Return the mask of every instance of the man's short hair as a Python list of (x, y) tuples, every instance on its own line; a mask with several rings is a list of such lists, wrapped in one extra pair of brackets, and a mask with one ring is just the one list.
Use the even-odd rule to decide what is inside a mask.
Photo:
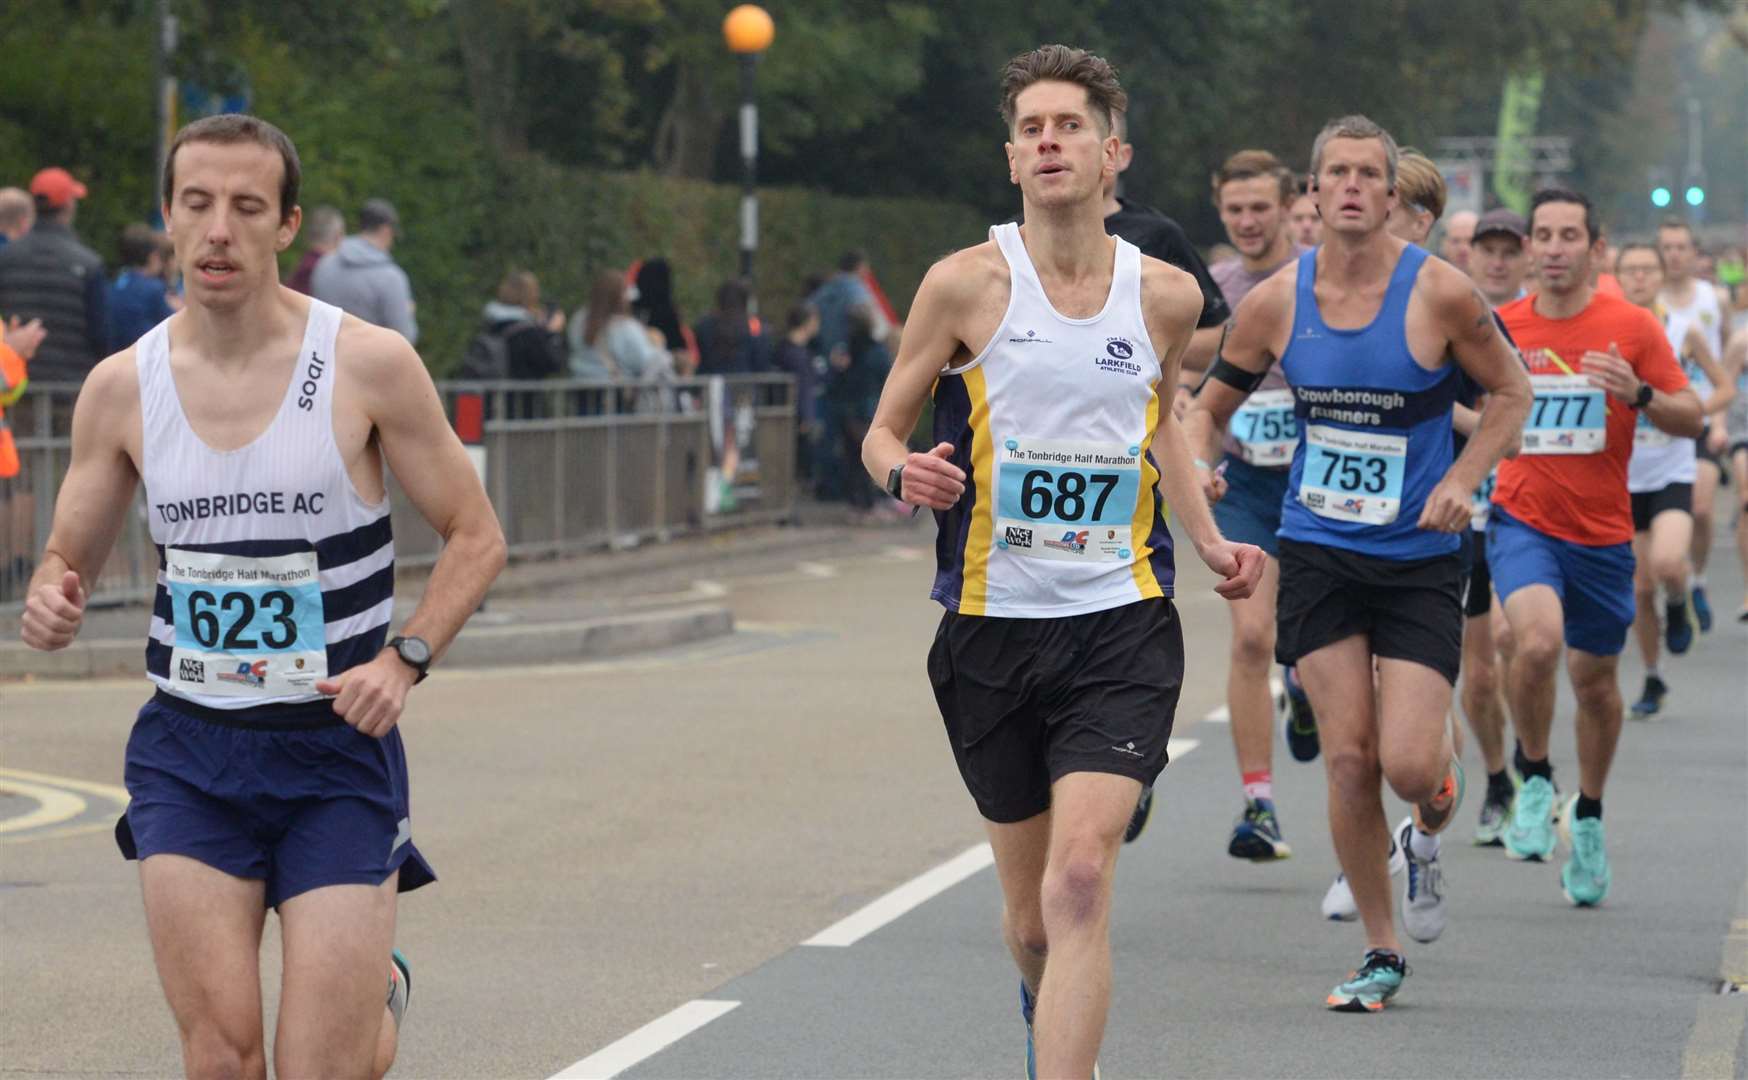
[(253, 143), (278, 152), (282, 160), (283, 168), (279, 194), (281, 221), (287, 220), (297, 203), (301, 180), (301, 167), (295, 146), (286, 134), (271, 123), (254, 116), (232, 113), (203, 118), (186, 125), (174, 136), (165, 159), (162, 181), (165, 203), (173, 203), (176, 153), (185, 144), (199, 142), (226, 144)]
[(868, 261), (867, 253), (859, 249), (853, 249), (845, 252), (841, 255), (837, 263), (837, 269), (844, 273), (857, 273)]
[(315, 208), (309, 216), (305, 227), (309, 242), (313, 244), (336, 244), (344, 237), (345, 229), (344, 216), (340, 210), (330, 205), (322, 205)]
[(1400, 154), (1397, 142), (1389, 132), (1363, 115), (1352, 114), (1329, 121), (1315, 138), (1311, 158), (1311, 183), (1315, 184), (1317, 175), (1320, 171), (1322, 155), (1327, 143), (1333, 138), (1366, 139), (1378, 139), (1385, 149), (1387, 182), (1392, 189), (1396, 186), (1398, 161)]
[(158, 232), (147, 225), (140, 223), (127, 225), (123, 230), (118, 243), (120, 257), (124, 266), (130, 268), (144, 267), (153, 255), (161, 252)]
[(1431, 213), (1435, 222), (1442, 217), (1447, 201), (1447, 188), (1444, 178), (1434, 163), (1416, 149), (1408, 148), (1399, 151), (1396, 185), (1400, 203)]
[(1665, 260), (1659, 247), (1652, 243), (1644, 241), (1630, 241), (1621, 245), (1617, 250), (1614, 265), (1611, 269), (1618, 274), (1620, 264), (1625, 255), (1634, 251), (1646, 251), (1652, 254), (1661, 270), (1666, 270)]
[(1691, 242), (1697, 247), (1697, 240), (1691, 223), (1684, 219), (1676, 216), (1666, 216), (1658, 222), (1657, 229), (1660, 232), (1667, 230), (1681, 230), (1687, 233)]
[(1230, 182), (1260, 178), (1273, 178), (1279, 185), (1282, 205), (1288, 204), (1297, 196), (1298, 184), (1294, 174), (1269, 151), (1260, 149), (1245, 149), (1230, 156), (1211, 177), (1211, 185), (1214, 198), (1217, 204), (1223, 186)]
[(1113, 130), (1113, 114), (1126, 111), (1128, 99), (1118, 80), (1116, 71), (1108, 61), (1085, 50), (1058, 44), (1050, 44), (1017, 56), (1007, 63), (1001, 77), (1002, 100), (1000, 110), (1006, 126), (1012, 131), (1016, 120), (1016, 98), (1027, 88), (1041, 81), (1061, 81), (1083, 86), (1094, 117), (1107, 135)]
[(386, 225), (394, 229), (398, 235), (400, 228), (400, 221), (397, 210), (391, 202), (383, 198), (372, 198), (366, 200), (361, 207), (359, 216), (360, 232), (371, 232)]
[(34, 201), (27, 191), (15, 187), (0, 188), (0, 232), (9, 232), (16, 229), (21, 229), (32, 221), (35, 215)]
[(1563, 188), (1545, 188), (1532, 195), (1529, 217), (1530, 230), (1533, 235), (1536, 213), (1541, 206), (1551, 203), (1567, 203), (1581, 206), (1584, 211), (1584, 220), (1588, 240), (1593, 243), (1601, 236), (1601, 224), (1597, 217), (1594, 205), (1586, 195), (1575, 190)]

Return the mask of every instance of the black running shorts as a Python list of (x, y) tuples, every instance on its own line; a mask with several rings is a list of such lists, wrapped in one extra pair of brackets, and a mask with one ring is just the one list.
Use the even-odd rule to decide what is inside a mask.
[(1052, 784), (1071, 772), (1103, 772), (1130, 777), (1151, 785), (1167, 762), (1167, 747), (1184, 674), (1183, 631), (1171, 600), (1155, 598), (1089, 614), (1047, 619), (1005, 618), (944, 613), (928, 658), (928, 672), (959, 770), (982, 816), (999, 824), (1026, 820), (1050, 808)]
[(1402, 561), (1367, 556), (1336, 547), (1282, 539), (1277, 607), (1276, 659), (1288, 666), (1317, 650), (1358, 634), (1368, 635), (1372, 655), (1418, 663), (1441, 673), (1454, 685), (1459, 670), (1464, 610), (1462, 580), (1465, 568), (1461, 551), (1426, 559)]
[(1631, 493), (1630, 498), (1634, 529), (1635, 533), (1648, 531), (1654, 518), (1662, 512), (1672, 510), (1692, 514), (1692, 483), (1676, 482), (1655, 491)]
[(1492, 578), (1486, 559), (1486, 534), (1484, 530), (1471, 530), (1469, 537), (1469, 560), (1464, 589), (1464, 614), (1468, 619), (1490, 616), (1492, 597)]

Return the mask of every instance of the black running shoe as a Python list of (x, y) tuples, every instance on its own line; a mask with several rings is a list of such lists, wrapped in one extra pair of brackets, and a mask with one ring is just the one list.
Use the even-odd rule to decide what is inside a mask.
[(1290, 752), (1296, 761), (1307, 762), (1315, 760), (1320, 752), (1320, 740), (1315, 718), (1311, 705), (1291, 668), (1286, 668), (1284, 680), (1286, 690), (1285, 695), (1287, 705), (1284, 726), (1286, 741)]
[(1153, 798), (1153, 790), (1151, 786), (1144, 786), (1124, 835), (1124, 843), (1131, 843), (1138, 839), (1144, 830), (1149, 820)]
[(1636, 718), (1648, 718), (1659, 713), (1668, 688), (1662, 679), (1656, 676), (1646, 676), (1642, 697), (1631, 706), (1630, 714)]

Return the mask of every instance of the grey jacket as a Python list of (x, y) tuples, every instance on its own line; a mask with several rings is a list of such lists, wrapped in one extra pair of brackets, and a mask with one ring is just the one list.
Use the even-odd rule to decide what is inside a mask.
[(108, 350), (106, 312), (108, 285), (101, 259), (78, 239), (69, 227), (56, 221), (39, 220), (32, 231), (18, 241), (0, 248), (0, 317), (41, 318), (48, 332), (32, 361), (30, 375), (37, 382), (62, 381), (80, 382)]
[(412, 343), (417, 343), (418, 330), (413, 311), (408, 277), (386, 252), (361, 236), (349, 236), (336, 249), (319, 260), (311, 277), (311, 293), (315, 298), (334, 305), (368, 322), (397, 330)]

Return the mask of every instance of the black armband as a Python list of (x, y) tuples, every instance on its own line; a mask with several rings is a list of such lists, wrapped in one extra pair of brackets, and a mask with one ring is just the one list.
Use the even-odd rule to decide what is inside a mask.
[(1247, 395), (1255, 391), (1262, 384), (1267, 372), (1250, 372), (1227, 361), (1222, 356), (1216, 356), (1204, 380), (1204, 385), (1208, 379), (1216, 379)]

